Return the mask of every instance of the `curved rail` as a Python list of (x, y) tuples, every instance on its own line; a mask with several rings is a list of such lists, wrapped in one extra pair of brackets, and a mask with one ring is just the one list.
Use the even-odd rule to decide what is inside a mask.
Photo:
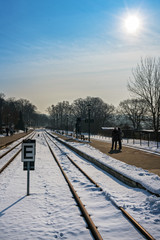
[[(116, 205), (116, 203), (112, 201), (111, 197), (110, 199), (114, 206), (118, 208), (123, 214), (124, 215), (126, 216), (130, 223), (132, 223), (141, 234), (147, 238), (145, 239), (151, 240), (155, 240), (155, 238), (149, 233), (134, 219), (123, 207)], [(66, 153), (67, 158), (68, 158), (76, 167), (77, 168), (94, 184), (95, 184), (96, 187), (100, 188), (101, 192), (102, 191), (104, 190), (91, 178), (73, 161)], [(64, 151), (53, 141), (49, 138), (62, 153)], [(55, 137), (53, 136), (52, 136), (53, 138)]]

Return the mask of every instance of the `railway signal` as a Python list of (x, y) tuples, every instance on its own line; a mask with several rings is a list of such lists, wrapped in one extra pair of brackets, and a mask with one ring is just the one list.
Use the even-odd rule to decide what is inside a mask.
[(35, 154), (36, 150), (35, 152), (36, 141), (31, 139), (26, 139), (28, 140), (23, 140), (22, 145), (22, 151), (21, 160), (23, 163), (23, 170), (27, 170), (27, 197), (29, 194), (30, 178), (30, 170), (34, 170), (35, 162)]

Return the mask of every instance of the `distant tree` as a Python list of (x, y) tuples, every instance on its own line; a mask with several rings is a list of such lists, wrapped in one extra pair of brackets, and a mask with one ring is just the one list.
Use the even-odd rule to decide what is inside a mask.
[(0, 93), (0, 132), (2, 132), (2, 125), (3, 117), (2, 119), (3, 113), (3, 108), (5, 100), (4, 99), (5, 95), (2, 93)]
[(133, 71), (133, 80), (130, 79), (128, 83), (128, 90), (132, 93), (137, 97), (140, 98), (146, 102), (150, 116), (152, 117), (152, 123), (154, 131), (158, 134), (159, 127), (160, 125), (160, 58), (156, 59), (147, 57), (149, 58), (141, 59), (141, 61)]
[(13, 97), (11, 98), (5, 99), (5, 95), (2, 93), (0, 93), (0, 133), (2, 130), (2, 124), (6, 127), (10, 128), (10, 130), (15, 128), (13, 127), (18, 127), (18, 129), (24, 129), (24, 126), (39, 127), (49, 126), (49, 116), (45, 114), (43, 114), (36, 112), (36, 106), (35, 106), (27, 100), (25, 99), (21, 99), (17, 100)]
[(31, 126), (35, 125), (35, 121), (34, 119), (35, 115), (34, 115), (36, 112), (36, 108), (37, 110), (36, 106), (29, 102), (28, 100), (24, 99), (18, 99), (20, 100), (16, 100), (18, 101), (16, 102), (18, 110), (21, 111), (24, 121), (24, 124), (27, 126)]
[(68, 127), (71, 128), (72, 118), (72, 107), (69, 103), (68, 101), (62, 101), (64, 102), (60, 102), (56, 105), (51, 105), (47, 110), (50, 116), (50, 120), (52, 124), (52, 128), (54, 129), (58, 129), (65, 130), (67, 126)]
[(55, 106), (52, 104), (51, 106), (47, 108), (47, 111), (49, 115), (50, 119), (51, 129), (52, 127), (55, 131), (56, 127), (57, 129), (56, 124), (56, 117)]
[(48, 116), (45, 114), (43, 114), (35, 112), (36, 113), (32, 114), (32, 127), (36, 127), (41, 128), (50, 126), (49, 121), (49, 116)]
[(78, 119), (80, 126), (82, 131), (88, 131), (88, 125), (87, 125), (85, 120), (89, 119), (88, 118), (88, 114), (89, 108), (90, 105), (90, 118), (94, 120), (95, 121), (91, 125), (92, 132), (98, 132), (101, 128), (103, 126), (112, 124), (114, 109), (115, 109), (113, 105), (109, 105), (103, 102), (101, 98), (95, 97), (86, 97), (85, 99), (79, 98), (75, 100), (74, 100), (73, 104), (70, 105), (68, 101), (59, 102), (57, 105), (51, 105), (47, 110), (49, 114), (52, 125), (54, 129), (59, 129), (63, 130), (67, 129), (72, 130), (75, 128), (77, 120)]
[(45, 114), (40, 114), (39, 112), (38, 117), (38, 121), (39, 127), (45, 127), (50, 126), (49, 120), (49, 116)]
[(58, 123), (61, 130), (64, 130), (66, 126), (67, 116), (70, 115), (71, 106), (70, 105), (68, 101), (62, 101), (64, 102), (60, 102), (56, 105), (55, 109), (57, 116)]
[(106, 103), (104, 103), (102, 99), (97, 97), (88, 97), (84, 99), (80, 98), (75, 100), (73, 104), (73, 110), (76, 117), (80, 117), (82, 120), (82, 128), (87, 131), (88, 126), (84, 123), (85, 119), (88, 119), (88, 113), (90, 107), (90, 118), (94, 120), (94, 121), (91, 125), (91, 129), (93, 133), (97, 133), (103, 126), (108, 126), (112, 125), (113, 115), (115, 109), (113, 105), (110, 105)]
[(11, 127), (15, 128), (13, 127), (17, 124), (19, 117), (19, 110), (17, 109), (16, 102), (15, 98), (11, 98), (7, 99), (5, 103), (5, 107), (6, 117), (7, 121), (6, 121), (8, 126), (10, 127), (8, 128), (13, 128)]
[(89, 103), (90, 102), (85, 99), (79, 98), (75, 100), (74, 101), (72, 107), (73, 105), (73, 112), (76, 118), (78, 117), (85, 118), (87, 117), (87, 106)]
[[(132, 123), (133, 129), (140, 130), (141, 128), (141, 123), (146, 119), (145, 115), (146, 117), (147, 110), (147, 106), (144, 100), (140, 99), (128, 99), (121, 102), (120, 102), (118, 110), (119, 114), (126, 118)], [(125, 123), (126, 125), (126, 122)]]
[(17, 130), (23, 130), (24, 132), (25, 128), (25, 127), (23, 119), (22, 113), (23, 112), (19, 111), (19, 117), (16, 127)]
[(76, 129), (78, 133), (82, 132), (86, 132), (87, 130), (87, 123), (86, 125), (85, 121), (88, 117), (88, 104), (90, 104), (89, 99), (87, 102), (87, 99), (77, 98), (79, 99), (74, 100), (73, 104), (72, 105), (73, 112), (74, 118), (74, 125), (75, 131)]

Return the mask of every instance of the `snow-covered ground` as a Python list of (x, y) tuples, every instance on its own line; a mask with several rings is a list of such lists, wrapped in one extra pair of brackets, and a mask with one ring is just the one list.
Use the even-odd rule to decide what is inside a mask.
[[(39, 132), (39, 137), (36, 133), (36, 160), (35, 171), (31, 171), (30, 195), (26, 197), (27, 173), (23, 169), (23, 165), (21, 161), (21, 155), (18, 156), (4, 172), (0, 175), (0, 239), (4, 240), (43, 239), (47, 240), (54, 239), (92, 239), (89, 230), (85, 228), (86, 224), (80, 214), (66, 183), (50, 153), (41, 132)], [(97, 224), (103, 235), (103, 239), (143, 239), (138, 232), (131, 228), (125, 218), (121, 218), (121, 220), (117, 221), (121, 215), (120, 211), (109, 204), (113, 201), (118, 205), (123, 207), (144, 227), (157, 239), (160, 239), (160, 198), (154, 196), (143, 190), (130, 188), (112, 178), (105, 173), (103, 173), (84, 160), (79, 158), (68, 150), (64, 149), (64, 152), (74, 156), (74, 158), (89, 175), (102, 186), (105, 191), (101, 193), (80, 178), (80, 180), (78, 180), (76, 171), (74, 176), (70, 176), (81, 195), (82, 200), (86, 201), (89, 212), (96, 208), (96, 212), (92, 217), (99, 219)], [(127, 164), (119, 165), (117, 160), (113, 159), (83, 143), (71, 143), (76, 147), (89, 154), (105, 162), (110, 162), (111, 167), (117, 163), (117, 167), (123, 169), (125, 173), (129, 171), (134, 178), (138, 175), (142, 182), (159, 192), (160, 184), (160, 178), (154, 174), (148, 175), (148, 172), (141, 169), (134, 168), (130, 171)], [(65, 159), (65, 155), (54, 149), (63, 166), (70, 175), (72, 168)], [(82, 191), (80, 186), (84, 185), (88, 193)], [(113, 230), (115, 225), (117, 226), (117, 232)], [(108, 211), (104, 210), (108, 204)], [(108, 221), (107, 225), (104, 224)]]
[(48, 149), (43, 137), (41, 136), (36, 138), (36, 170), (31, 172), (30, 191), (30, 195), (26, 197), (27, 185), (27, 175), (26, 171), (23, 171), (23, 165), (21, 161), (21, 155), (18, 156), (13, 162), (0, 176), (0, 240), (25, 240), (42, 239), (46, 240), (55, 239), (92, 239), (90, 235), (89, 230), (85, 229), (85, 223), (81, 217), (79, 211), (63, 177)]
[[(21, 130), (17, 130), (19, 131), (14, 132), (14, 134), (24, 133), (25, 132)], [(0, 134), (0, 137), (6, 137), (7, 136), (6, 133), (2, 133), (4, 134)], [(9, 135), (10, 137), (10, 132)]]
[[(84, 143), (70, 142), (67, 143), (87, 154), (88, 155), (93, 157), (109, 167), (115, 170), (129, 178), (130, 178), (135, 181), (138, 182), (147, 189), (152, 192), (160, 195), (160, 177), (141, 168), (138, 168), (134, 166), (130, 165), (127, 164), (117, 160), (107, 155), (102, 153), (96, 149), (91, 146)], [(143, 150), (147, 151), (147, 149), (143, 148)]]

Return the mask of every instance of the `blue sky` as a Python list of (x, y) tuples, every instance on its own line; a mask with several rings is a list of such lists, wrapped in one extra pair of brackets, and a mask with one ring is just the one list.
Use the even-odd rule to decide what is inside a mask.
[[(72, 103), (75, 99), (89, 96), (102, 98), (107, 103), (117, 106), (122, 101), (130, 97), (127, 88), (127, 81), (132, 75), (132, 70), (140, 61), (140, 57), (159, 57), (160, 49), (160, 1), (146, 0), (141, 1), (137, 0), (124, 1), (100, 0), (5, 0), (0, 0), (0, 81), (1, 85), (0, 92), (4, 93), (7, 97), (24, 98), (29, 100), (36, 105), (40, 112), (44, 112), (52, 104), (56, 104), (60, 101), (66, 100)], [(124, 21), (127, 15), (138, 14), (141, 24), (139, 30), (134, 34), (129, 34), (124, 27)]]

